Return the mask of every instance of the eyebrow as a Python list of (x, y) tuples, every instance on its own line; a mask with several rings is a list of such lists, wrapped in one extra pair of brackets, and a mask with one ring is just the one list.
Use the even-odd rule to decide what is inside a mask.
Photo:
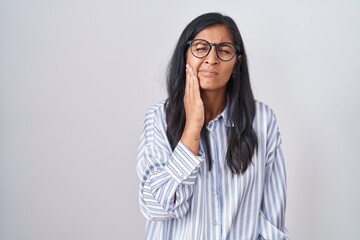
[(198, 43), (197, 41), (195, 45), (208, 45), (208, 43), (204, 41), (198, 41)]
[(194, 41), (204, 41), (208, 43), (213, 44), (219, 45), (220, 44), (231, 44), (236, 46), (235, 43), (234, 44), (231, 40), (229, 41), (225, 41), (217, 43), (211, 42), (207, 40), (199, 38), (200, 39), (195, 38), (197, 39), (194, 39)]

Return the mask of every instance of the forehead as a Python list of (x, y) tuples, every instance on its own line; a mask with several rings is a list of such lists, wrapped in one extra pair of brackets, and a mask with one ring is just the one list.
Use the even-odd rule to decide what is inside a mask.
[(228, 42), (232, 42), (229, 31), (228, 30), (225, 26), (221, 25), (215, 25), (206, 28), (200, 32), (195, 36), (195, 39), (203, 39), (208, 41), (209, 42), (213, 43)]

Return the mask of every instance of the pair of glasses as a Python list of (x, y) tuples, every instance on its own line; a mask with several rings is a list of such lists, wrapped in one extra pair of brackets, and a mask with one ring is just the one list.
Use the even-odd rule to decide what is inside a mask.
[(236, 54), (240, 54), (240, 47), (237, 46), (232, 43), (228, 42), (224, 42), (216, 44), (212, 43), (209, 43), (208, 41), (201, 39), (193, 39), (195, 40), (191, 40), (186, 44), (190, 45), (190, 49), (193, 56), (197, 58), (202, 58), (207, 57), (210, 52), (213, 45), (215, 48), (217, 57), (223, 61), (230, 61)]

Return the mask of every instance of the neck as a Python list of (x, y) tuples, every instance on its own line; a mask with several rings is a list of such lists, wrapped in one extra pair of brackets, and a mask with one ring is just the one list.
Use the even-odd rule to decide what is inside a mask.
[(224, 91), (220, 93), (215, 91), (213, 92), (201, 92), (201, 97), (203, 101), (204, 105), (205, 115), (205, 120), (206, 124), (207, 124), (217, 116), (225, 109), (226, 103), (226, 95), (225, 91)]

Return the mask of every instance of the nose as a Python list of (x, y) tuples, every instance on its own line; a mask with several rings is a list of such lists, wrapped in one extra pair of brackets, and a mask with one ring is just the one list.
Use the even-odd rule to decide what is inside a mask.
[(213, 65), (215, 65), (219, 63), (219, 60), (216, 52), (216, 48), (215, 46), (211, 46), (210, 52), (209, 53), (206, 58), (205, 62), (208, 64)]

